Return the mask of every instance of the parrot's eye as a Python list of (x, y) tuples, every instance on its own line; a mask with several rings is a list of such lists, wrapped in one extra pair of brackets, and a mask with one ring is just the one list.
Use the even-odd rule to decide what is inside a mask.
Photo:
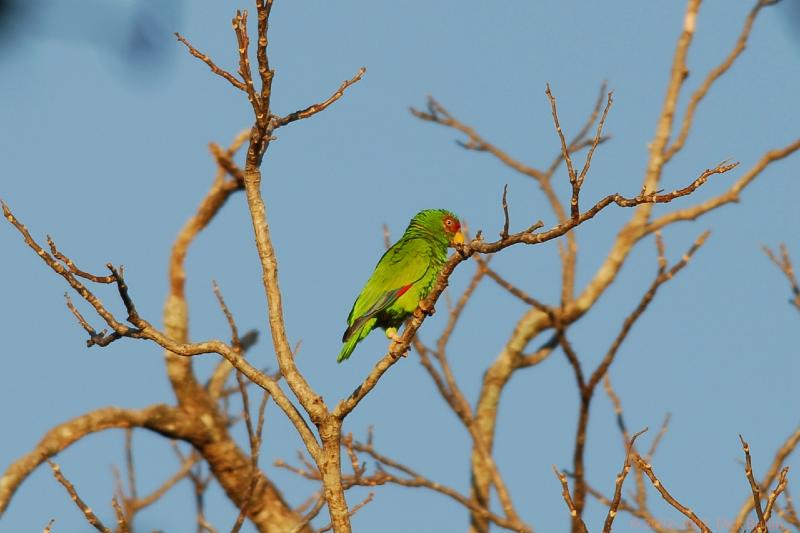
[(449, 218), (445, 220), (445, 225), (449, 227), (450, 227), (454, 224), (453, 223), (452, 219)]

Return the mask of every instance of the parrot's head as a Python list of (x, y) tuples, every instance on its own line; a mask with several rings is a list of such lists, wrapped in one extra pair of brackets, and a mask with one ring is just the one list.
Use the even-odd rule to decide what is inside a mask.
[(459, 220), (452, 213), (446, 212), (445, 213), (442, 218), (442, 225), (447, 236), (450, 244), (462, 244), (464, 241), (464, 234), (460, 231), (461, 227)]
[(449, 245), (460, 244), (464, 242), (464, 237), (461, 231), (461, 225), (458, 218), (451, 212), (443, 209), (432, 209), (422, 211), (416, 215), (412, 221), (412, 226), (423, 226), (427, 233), (434, 235), (439, 239), (446, 240)]

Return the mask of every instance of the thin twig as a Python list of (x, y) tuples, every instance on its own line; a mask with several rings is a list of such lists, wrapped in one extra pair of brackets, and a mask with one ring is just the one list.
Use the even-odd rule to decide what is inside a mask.
[(245, 92), (245, 85), (238, 79), (229, 72), (218, 67), (207, 55), (203, 54), (196, 49), (180, 34), (176, 32), (175, 35), (179, 41), (185, 45), (190, 53), (190, 54), (204, 62), (211, 70), (215, 74), (227, 80), (236, 88)]
[(490, 267), (487, 262), (479, 254), (472, 257), (474, 257), (480, 268), (487, 275), (501, 287), (526, 304), (547, 313), (551, 313), (551, 308), (530, 295), (507, 280)]
[(800, 284), (795, 274), (792, 262), (785, 244), (782, 243), (779, 245), (780, 257), (767, 246), (762, 246), (763, 250), (769, 258), (781, 271), (789, 282), (793, 298), (789, 301), (800, 311)]
[(298, 525), (293, 529), (291, 533), (298, 533), (310, 523), (321, 511), (325, 504), (325, 499), (324, 495), (321, 491), (317, 496), (313, 507), (309, 511), (302, 519)]
[(171, 477), (166, 480), (156, 489), (148, 495), (131, 503), (136, 510), (140, 510), (154, 503), (159, 500), (172, 488), (189, 474), (193, 466), (199, 462), (201, 458), (198, 454), (192, 454), (183, 461), (179, 469)]
[(620, 504), (622, 487), (625, 479), (630, 471), (631, 465), (631, 455), (636, 439), (642, 434), (647, 431), (647, 427), (633, 435), (627, 446), (626, 455), (623, 467), (617, 477), (615, 485), (614, 495), (609, 508), (604, 524), (603, 533), (610, 533), (613, 521), (618, 512)]
[(504, 220), (503, 229), (500, 235), (501, 239), (507, 238), (509, 234), (509, 213), (508, 209), (507, 196), (508, 184), (505, 184), (503, 188), (502, 201), (502, 207), (504, 215)]
[(85, 279), (98, 283), (108, 284), (116, 282), (112, 276), (97, 276), (84, 271), (78, 268), (71, 259), (60, 252), (57, 248), (55, 243), (49, 234), (46, 238), (52, 254), (59, 260), (74, 274)]
[[(357, 513), (361, 509), (372, 501), (374, 497), (374, 493), (370, 492), (366, 498), (361, 502), (352, 508), (349, 512), (349, 516), (351, 517)], [(317, 530), (316, 529), (316, 533), (323, 533), (329, 531), (333, 529), (333, 524), (329, 524)]]
[(752, 469), (749, 445), (740, 434), (739, 436), (745, 455), (745, 474), (751, 488), (754, 505), (758, 520), (758, 524), (756, 530), (760, 533), (766, 533), (766, 525), (764, 513), (761, 503), (761, 490), (759, 485), (755, 480)]
[(784, 490), (785, 508), (784, 510), (776, 504), (775, 507), (776, 512), (782, 519), (795, 528), (800, 532), (800, 517), (795, 509), (791, 495), (787, 486)]
[(666, 413), (661, 425), (659, 431), (651, 444), (651, 446), (647, 453), (645, 457), (648, 461), (651, 460), (668, 429), (669, 423), (671, 419), (671, 413)]
[(366, 71), (366, 67), (361, 67), (355, 76), (343, 82), (337, 90), (329, 98), (322, 102), (311, 105), (301, 110), (296, 111), (278, 119), (277, 126), (283, 126), (292, 122), (310, 117), (324, 110), (343, 96), (345, 92), (348, 88), (361, 80)]
[(116, 520), (117, 518), (118, 532), (121, 533), (130, 533), (130, 529), (124, 513), (115, 496), (112, 500), (112, 506), (115, 512)]
[(603, 129), (608, 113), (613, 102), (613, 92), (608, 92), (607, 97), (606, 104), (604, 108), (603, 113), (598, 123), (596, 133), (591, 144), (583, 167), (577, 180), (578, 188), (582, 187), (586, 176), (591, 165), (592, 158), (597, 147), (601, 143)]
[(136, 475), (134, 464), (133, 447), (132, 443), (133, 433), (132, 427), (125, 430), (125, 449), (126, 469), (128, 481), (128, 493), (133, 500), (138, 498), (137, 490)]
[(272, 81), (274, 77), (274, 71), (271, 70), (267, 53), (268, 39), (268, 20), (272, 8), (273, 0), (256, 0), (258, 23), (257, 59), (259, 75), (261, 79), (262, 87), (260, 96), (263, 102), (269, 102)]
[(690, 520), (704, 533), (711, 533), (711, 529), (690, 509), (683, 505), (671, 495), (663, 484), (656, 476), (650, 464), (637, 454), (635, 458), (639, 467), (647, 476), (653, 485), (667, 503), (680, 512)]
[(485, 151), (493, 155), (502, 162), (517, 171), (538, 180), (543, 179), (545, 175), (541, 170), (525, 165), (514, 159), (507, 154), (484, 139), (471, 127), (454, 118), (444, 106), (433, 98), (429, 96), (427, 100), (427, 112), (412, 108), (408, 109), (414, 116), (422, 120), (436, 123), (453, 128), (465, 134), (468, 138), (467, 142), (457, 141), (459, 145), (466, 149), (477, 151)]
[(238, 72), (244, 82), (244, 88), (256, 116), (256, 119), (259, 124), (263, 124), (266, 119), (268, 109), (264, 106), (269, 102), (263, 102), (260, 95), (256, 93), (253, 81), (249, 57), (249, 37), (247, 31), (247, 24), (248, 14), (247, 10), (241, 11), (237, 10), (236, 14), (232, 21), (232, 25), (238, 42), (239, 64)]
[(392, 474), (383, 469), (371, 478), (363, 478), (360, 484), (365, 485), (391, 483), (408, 487), (423, 487), (449, 497), (465, 507), (471, 511), (496, 524), (500, 527), (517, 531), (527, 531), (529, 528), (519, 522), (498, 516), (485, 507), (479, 506), (474, 502), (454, 489), (437, 482), (430, 480), (411, 468), (377, 452), (369, 440), (365, 443), (353, 442), (353, 449), (361, 453), (365, 453), (377, 461), (379, 465), (397, 470), (408, 477), (403, 477)]
[[(777, 499), (787, 486), (787, 478), (789, 467), (784, 467), (781, 471), (778, 482), (774, 490), (768, 495), (767, 504), (764, 509), (764, 523), (768, 524)], [(754, 533), (758, 531), (758, 525), (750, 533)], [(766, 525), (764, 530), (766, 533)]]
[(102, 533), (111, 533), (111, 530), (104, 526), (98, 517), (94, 513), (90, 507), (86, 505), (84, 501), (80, 498), (71, 482), (63, 475), (59, 466), (52, 461), (48, 460), (50, 466), (53, 474), (56, 479), (68, 492), (72, 500), (81, 511), (89, 524)]
[(566, 475), (558, 470), (555, 465), (552, 465), (553, 471), (560, 482), (562, 487), (562, 495), (569, 509), (572, 520), (574, 526), (577, 526), (578, 531), (582, 533), (589, 533), (586, 526), (578, 512), (574, 504), (570, 494)]
[(651, 233), (668, 225), (680, 221), (687, 221), (694, 220), (705, 214), (726, 204), (738, 202), (742, 191), (751, 183), (768, 167), (773, 163), (789, 156), (800, 150), (800, 137), (786, 146), (766, 152), (753, 167), (746, 172), (732, 185), (724, 192), (698, 204), (667, 213), (655, 219), (647, 224), (643, 231), (647, 234)]
[[(230, 533), (238, 533), (242, 526), (247, 513), (247, 508), (251, 503), (257, 480), (258, 460), (261, 443), (261, 432), (263, 427), (265, 407), (269, 396), (268, 392), (264, 390), (259, 408), (257, 425), (255, 427), (251, 418), (249, 396), (244, 378), (241, 372), (237, 370), (236, 377), (243, 404), (243, 414), (249, 439), (251, 454), (251, 470), (247, 495), (242, 504), (236, 520)], [(227, 305), (217, 282), (212, 281), (213, 291), (224, 314), (231, 330), (232, 344), (233, 349), (241, 353), (242, 349), (237, 327), (233, 315)]]
[(570, 151), (560, 124), (557, 109), (556, 100), (552, 93), (548, 82), (545, 93), (549, 100), (555, 128), (561, 144), (562, 155), (567, 167), (569, 180), (572, 190), (572, 197), (570, 203), (571, 215), (574, 220), (579, 214), (578, 196), (581, 187), (578, 183), (578, 176), (574, 168)]

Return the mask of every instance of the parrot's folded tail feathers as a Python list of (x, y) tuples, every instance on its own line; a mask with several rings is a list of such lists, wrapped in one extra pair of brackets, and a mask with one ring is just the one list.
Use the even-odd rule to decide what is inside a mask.
[(337, 358), (337, 362), (340, 363), (345, 360), (348, 359), (354, 350), (360, 339), (358, 335), (350, 335), (350, 338), (344, 337), (348, 340), (345, 340), (340, 353)]
[(371, 316), (366, 316), (366, 315), (358, 318), (346, 329), (343, 335), (342, 342), (347, 342), (355, 336), (359, 339), (354, 342), (359, 342), (363, 336), (357, 333), (357, 332), (365, 322), (371, 318)]
[(366, 337), (374, 327), (375, 320), (373, 317), (365, 316), (357, 319), (353, 324), (348, 327), (343, 336), (343, 345), (340, 353), (337, 359), (338, 362), (348, 359), (358, 343)]

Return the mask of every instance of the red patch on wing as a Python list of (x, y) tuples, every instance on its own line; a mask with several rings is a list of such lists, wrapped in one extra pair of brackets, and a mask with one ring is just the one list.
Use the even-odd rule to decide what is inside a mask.
[(397, 294), (397, 298), (399, 298), (409, 290), (413, 284), (414, 283), (403, 286), (399, 289), (398, 290)]

